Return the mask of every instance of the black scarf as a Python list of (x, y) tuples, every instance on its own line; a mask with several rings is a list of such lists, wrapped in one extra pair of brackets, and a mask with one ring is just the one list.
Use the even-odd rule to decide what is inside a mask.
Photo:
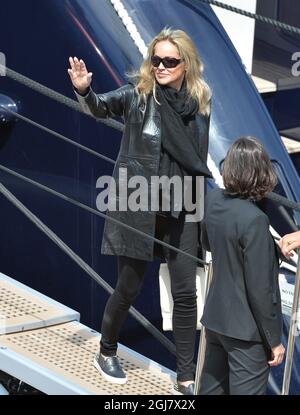
[[(201, 159), (200, 152), (200, 138), (198, 134), (197, 126), (195, 116), (199, 109), (197, 101), (188, 95), (184, 82), (180, 91), (167, 86), (161, 86), (157, 84), (158, 100), (161, 104), (159, 108), (161, 116), (161, 140), (163, 158), (168, 157), (170, 163), (179, 165), (179, 169), (183, 171), (184, 175), (201, 175), (207, 177), (212, 177), (211, 173), (208, 169), (205, 161)], [(165, 171), (165, 166), (161, 166)]]
[[(187, 175), (195, 177), (196, 176), (212, 177), (211, 173), (208, 168), (205, 161), (200, 157), (200, 139), (195, 116), (199, 109), (198, 102), (189, 95), (186, 88), (186, 84), (184, 81), (180, 91), (170, 87), (157, 85), (157, 97), (160, 104), (159, 109), (161, 117), (161, 156), (160, 161), (159, 176), (165, 175), (170, 178), (176, 175), (183, 179)], [(179, 213), (175, 215), (171, 205), (172, 215), (178, 217)]]

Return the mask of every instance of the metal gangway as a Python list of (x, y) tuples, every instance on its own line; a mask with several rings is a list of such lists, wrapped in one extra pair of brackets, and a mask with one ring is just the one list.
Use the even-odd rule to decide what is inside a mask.
[(45, 393), (51, 395), (170, 395), (176, 376), (174, 372), (141, 355), (122, 345), (119, 346), (118, 353), (121, 363), (128, 376), (128, 382), (124, 385), (118, 385), (105, 381), (93, 365), (94, 357), (99, 348), (100, 333), (80, 323), (80, 317), (79, 313), (5, 275), (0, 272), (0, 370)]

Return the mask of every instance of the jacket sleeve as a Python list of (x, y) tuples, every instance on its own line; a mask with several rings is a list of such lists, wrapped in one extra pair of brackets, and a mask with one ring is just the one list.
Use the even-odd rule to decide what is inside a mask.
[(128, 84), (116, 90), (107, 93), (101, 94), (96, 94), (90, 87), (86, 95), (82, 96), (74, 89), (77, 99), (85, 113), (92, 115), (96, 118), (110, 118), (118, 116), (124, 117), (129, 105), (130, 95), (132, 96), (133, 88), (132, 84)]
[(201, 223), (201, 239), (202, 247), (207, 251), (211, 251), (211, 250), (208, 237), (205, 220), (203, 219)]
[(281, 344), (282, 326), (281, 303), (279, 306), (280, 299), (276, 295), (276, 278), (278, 278), (278, 267), (275, 262), (276, 258), (274, 250), (274, 244), (269, 231), (269, 223), (268, 218), (264, 215), (260, 215), (250, 222), (244, 232), (241, 241), (243, 247), (244, 261), (244, 275), (246, 288), (249, 304), (260, 333), (265, 344), (272, 348)]
[(204, 216), (201, 222), (200, 234), (201, 236), (201, 244), (204, 250), (205, 249), (207, 251), (211, 251), (207, 232), (206, 221), (205, 223), (207, 209), (208, 201), (208, 195), (205, 196), (204, 205)]

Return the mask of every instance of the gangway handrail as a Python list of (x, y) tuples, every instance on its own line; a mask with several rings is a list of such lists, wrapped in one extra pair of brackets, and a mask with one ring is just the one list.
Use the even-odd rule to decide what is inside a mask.
[[(0, 63), (0, 71), (10, 78), (33, 90), (66, 106), (89, 117), (94, 119), (93, 115), (87, 113), (83, 110), (78, 102), (38, 82), (19, 73)], [(103, 118), (98, 121), (110, 127), (123, 132), (124, 126), (121, 122), (111, 119), (107, 119)]]
[(299, 334), (299, 328), (298, 324), (300, 324), (298, 313), (300, 292), (300, 250), (296, 250), (298, 251), (298, 263), (294, 288), (293, 302), (290, 320), (290, 325), (289, 332), (287, 349), (286, 354), (286, 359), (284, 372), (282, 388), (282, 395), (288, 395), (290, 386), (293, 360), (295, 345), (296, 336), (300, 335)]

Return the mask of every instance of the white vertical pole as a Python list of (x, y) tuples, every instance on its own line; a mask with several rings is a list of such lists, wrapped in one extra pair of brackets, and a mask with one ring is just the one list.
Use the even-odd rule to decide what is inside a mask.
[(287, 350), (286, 355), (286, 362), (284, 372), (283, 382), (282, 389), (282, 395), (288, 395), (289, 393), (290, 384), (293, 359), (295, 345), (295, 341), (297, 333), (298, 313), (299, 300), (300, 290), (300, 257), (298, 251), (298, 263), (294, 288), (293, 304), (292, 309), (290, 321), (290, 326), (289, 333)]
[[(197, 365), (196, 369), (195, 384), (195, 395), (199, 395), (200, 385), (201, 375), (203, 368), (205, 356), (206, 344), (205, 332), (205, 328), (206, 327), (202, 326), (198, 351)], [(207, 268), (207, 274), (205, 292), (205, 301), (206, 301), (210, 285), (212, 280), (213, 272), (212, 262), (210, 262)]]

